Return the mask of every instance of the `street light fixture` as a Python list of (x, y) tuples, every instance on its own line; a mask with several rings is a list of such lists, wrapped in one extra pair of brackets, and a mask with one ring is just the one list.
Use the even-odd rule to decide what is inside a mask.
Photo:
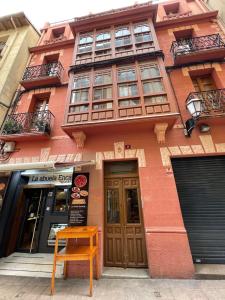
[(186, 124), (186, 133), (190, 138), (192, 130), (195, 128), (197, 120), (200, 116), (202, 112), (203, 107), (202, 106), (202, 100), (196, 97), (197, 98), (193, 98), (187, 101), (186, 106), (187, 109), (192, 117), (193, 118), (188, 119), (185, 124)]

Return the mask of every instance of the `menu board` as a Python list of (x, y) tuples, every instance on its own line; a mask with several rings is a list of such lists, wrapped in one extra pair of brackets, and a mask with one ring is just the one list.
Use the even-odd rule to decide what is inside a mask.
[(86, 226), (87, 224), (88, 201), (89, 189), (89, 173), (73, 173), (72, 181), (72, 185), (70, 199), (69, 221), (69, 225), (72, 226)]

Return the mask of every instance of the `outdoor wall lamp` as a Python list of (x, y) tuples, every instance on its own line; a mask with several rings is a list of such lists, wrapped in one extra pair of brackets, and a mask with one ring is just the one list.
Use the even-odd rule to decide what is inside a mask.
[(185, 129), (185, 135), (190, 137), (193, 129), (195, 128), (197, 121), (200, 116), (202, 112), (203, 107), (202, 106), (202, 100), (198, 98), (193, 98), (189, 100), (188, 100), (186, 104), (186, 107), (192, 117), (193, 118), (188, 119), (185, 123), (186, 128)]

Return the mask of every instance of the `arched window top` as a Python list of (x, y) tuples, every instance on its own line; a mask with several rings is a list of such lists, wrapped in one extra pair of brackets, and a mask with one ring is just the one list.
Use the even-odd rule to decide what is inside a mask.
[(87, 35), (89, 34), (80, 36), (80, 39), (79, 44), (86, 44), (94, 42), (93, 41), (93, 36), (91, 34)]
[(150, 30), (149, 26), (146, 24), (138, 24), (140, 25), (136, 25), (134, 29), (134, 33), (138, 33), (149, 32)]
[(116, 29), (115, 35), (116, 37), (120, 37), (128, 35), (130, 35), (130, 31), (128, 27), (124, 27), (122, 28), (121, 28), (117, 30)]
[(110, 39), (111, 37), (110, 33), (108, 32), (102, 32), (98, 34), (97, 33), (96, 40), (96, 41), (100, 41)]

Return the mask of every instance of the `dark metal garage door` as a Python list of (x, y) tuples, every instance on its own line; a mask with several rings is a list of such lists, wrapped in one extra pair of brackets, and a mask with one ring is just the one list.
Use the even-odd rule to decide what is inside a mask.
[(182, 211), (184, 222), (188, 235), (193, 258), (194, 262), (205, 263), (225, 263), (225, 156), (218, 156), (216, 157), (181, 158), (172, 159), (172, 164)]

